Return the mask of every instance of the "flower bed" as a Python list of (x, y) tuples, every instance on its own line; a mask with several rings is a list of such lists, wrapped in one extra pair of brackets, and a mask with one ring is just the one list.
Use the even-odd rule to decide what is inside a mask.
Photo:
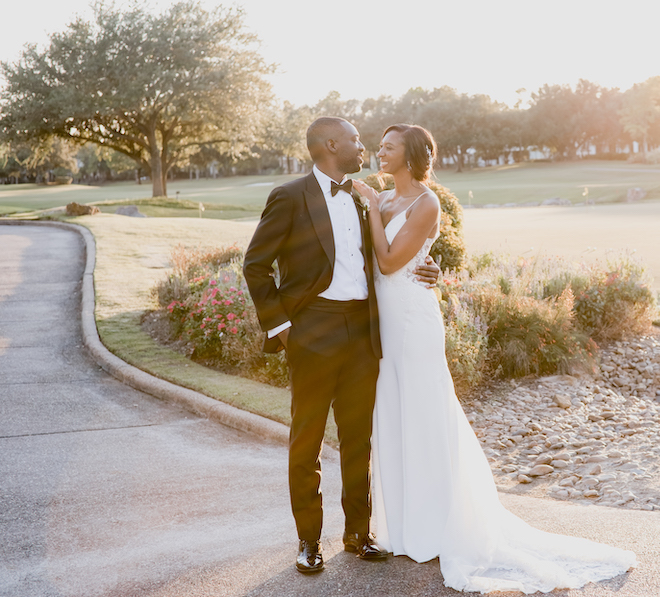
[[(625, 258), (600, 266), (574, 264), (554, 258), (515, 259), (486, 254), (469, 258), (464, 268), (457, 271), (445, 271), (438, 285), (438, 296), (445, 320), (447, 360), (460, 396), (491, 377), (507, 378), (593, 370), (598, 360), (598, 342), (608, 342), (648, 331), (657, 312), (654, 298), (640, 266)], [(263, 333), (260, 329), (254, 307), (241, 272), (242, 252), (235, 247), (204, 252), (176, 249), (172, 256), (174, 272), (154, 290), (162, 308), (167, 310), (170, 324), (170, 336), (192, 359), (223, 370), (280, 386), (287, 386), (288, 374), (285, 354), (267, 355), (262, 352)]]

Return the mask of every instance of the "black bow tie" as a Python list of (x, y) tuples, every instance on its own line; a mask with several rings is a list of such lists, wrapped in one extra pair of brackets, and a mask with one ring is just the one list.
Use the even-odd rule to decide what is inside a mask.
[(350, 194), (352, 190), (352, 179), (348, 179), (342, 184), (338, 184), (331, 180), (331, 196), (335, 196), (340, 190), (342, 190)]

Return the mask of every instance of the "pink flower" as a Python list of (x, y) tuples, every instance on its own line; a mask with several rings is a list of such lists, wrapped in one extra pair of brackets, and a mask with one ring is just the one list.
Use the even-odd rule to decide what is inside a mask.
[(239, 295), (243, 295), (243, 291), (241, 290), (240, 290), (236, 293)]
[(221, 324), (218, 324), (217, 329), (218, 327), (218, 331), (220, 331), (226, 327), (227, 326), (223, 323), (219, 323)]
[(203, 323), (200, 325), (200, 329), (204, 329), (206, 325), (207, 324)]
[(236, 334), (238, 331), (239, 330), (235, 327), (232, 327), (230, 330), (232, 334)]
[(213, 286), (217, 284), (217, 281), (215, 280), (211, 280), (209, 284), (212, 286)]
[(224, 301), (225, 306), (226, 305), (228, 305), (232, 304), (232, 301), (228, 299)]
[(230, 313), (227, 315), (227, 319), (230, 321), (234, 319), (236, 317), (234, 313)]
[(232, 292), (237, 292), (237, 289), (233, 286), (228, 289)]
[(167, 309), (171, 312), (173, 310), (177, 303), (177, 301), (173, 301), (168, 305)]

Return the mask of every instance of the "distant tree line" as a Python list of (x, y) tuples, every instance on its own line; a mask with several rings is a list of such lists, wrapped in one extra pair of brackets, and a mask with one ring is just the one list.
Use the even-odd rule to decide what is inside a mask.
[(155, 196), (166, 195), (168, 178), (291, 171), (308, 161), (304, 133), (311, 120), (322, 115), (341, 115), (356, 124), (369, 151), (376, 153), (382, 132), (388, 125), (400, 121), (426, 126), (437, 139), (441, 164), (461, 169), (467, 166), (528, 160), (531, 152), (550, 160), (568, 160), (590, 156), (607, 159), (625, 159), (635, 152), (640, 160), (657, 161), (660, 144), (660, 77), (653, 77), (624, 92), (581, 80), (576, 86), (547, 84), (532, 94), (530, 101), (511, 108), (484, 95), (466, 95), (446, 86), (430, 90), (413, 88), (402, 96), (344, 100), (335, 91), (313, 106), (296, 106), (275, 99), (265, 77), (274, 70), (258, 53), (254, 36), (245, 31), (241, 9), (219, 7), (209, 11), (196, 2), (177, 2), (160, 15), (134, 4), (125, 11), (100, 3), (94, 5), (94, 18), (90, 22), (77, 18), (63, 32), (54, 34), (44, 51), (29, 45), (16, 63), (2, 63), (0, 70), (5, 83), (0, 91), (0, 180), (49, 182), (68, 177), (83, 181), (149, 177)]

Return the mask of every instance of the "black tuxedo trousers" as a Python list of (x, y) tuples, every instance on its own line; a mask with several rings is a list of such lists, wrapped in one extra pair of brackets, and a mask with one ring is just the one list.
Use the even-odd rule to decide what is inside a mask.
[(320, 458), (327, 418), (332, 405), (339, 435), (342, 478), (342, 505), (345, 515), (345, 527), (348, 532), (365, 533), (369, 530), (370, 504), (369, 500), (370, 480), (369, 468), (373, 411), (379, 360), (374, 355), (371, 344), (369, 307), (367, 301), (336, 302), (317, 299), (294, 317), (288, 341), (288, 357), (291, 376), (292, 398), (292, 420), (289, 455), (289, 478), (292, 509), (300, 538), (313, 541), (320, 538), (322, 525), (321, 468)]

